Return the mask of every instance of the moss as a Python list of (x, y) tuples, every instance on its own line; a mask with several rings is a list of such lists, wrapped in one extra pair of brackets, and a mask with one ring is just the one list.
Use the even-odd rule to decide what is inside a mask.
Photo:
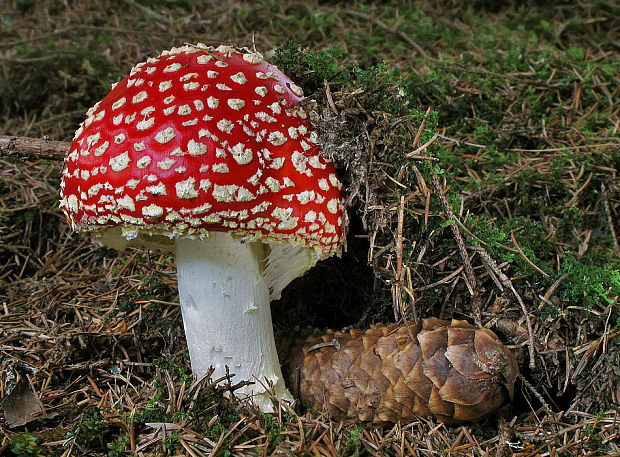
[(344, 56), (343, 50), (339, 47), (335, 47), (320, 51), (308, 50), (304, 52), (300, 52), (300, 45), (293, 41), (287, 41), (275, 51), (272, 61), (277, 66), (294, 79), (298, 85), (305, 88), (310, 95), (323, 86), (324, 80), (331, 81), (337, 81), (341, 79), (344, 71), (341, 66), (341, 62)]
[(582, 306), (589, 310), (595, 308), (604, 309), (615, 301), (620, 295), (620, 264), (617, 260), (599, 264), (587, 263), (578, 259), (572, 254), (568, 254), (564, 260), (561, 272), (568, 276), (563, 283), (562, 297), (565, 302), (573, 304), (577, 307)]
[(38, 445), (39, 438), (28, 431), (26, 428), (22, 433), (11, 438), (10, 450), (13, 455), (22, 456), (37, 456), (44, 452), (44, 448)]
[(109, 418), (98, 407), (90, 406), (83, 410), (79, 418), (72, 431), (68, 433), (65, 446), (72, 447), (76, 447), (82, 453), (88, 450), (100, 450), (107, 449), (106, 441), (109, 435), (116, 431), (111, 425)]

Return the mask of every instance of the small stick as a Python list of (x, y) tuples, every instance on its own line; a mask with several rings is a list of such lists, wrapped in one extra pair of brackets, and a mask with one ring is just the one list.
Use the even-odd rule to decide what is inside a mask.
[(568, 275), (569, 274), (564, 274), (557, 279), (547, 291), (541, 299), (541, 302), (538, 308), (540, 311), (544, 306), (546, 301), (548, 301), (551, 297), (557, 288), (561, 283)]
[(53, 141), (46, 138), (40, 139), (34, 138), (0, 135), (0, 156), (4, 156), (29, 161), (44, 159), (58, 161), (62, 161), (70, 149), (70, 143), (58, 141)]
[(472, 295), (472, 308), (474, 321), (478, 326), (482, 327), (481, 314), (481, 294), (477, 284), (470, 258), (466, 251), (466, 247), (457, 224), (455, 216), (452, 211), (440, 185), (438, 178), (433, 173), (432, 181), (440, 200), (446, 209), (447, 216), (451, 222), (451, 226), (463, 263), (467, 282)]
[(308, 348), (308, 352), (311, 352), (320, 349), (324, 347), (333, 347), (337, 350), (340, 350), (341, 346), (337, 339), (336, 340), (335, 338), (328, 342), (319, 343)]
[(612, 238), (614, 245), (614, 251), (616, 256), (620, 256), (620, 246), (614, 225), (613, 219), (611, 213), (607, 192), (605, 185), (602, 182), (601, 186), (602, 198), (604, 206), (606, 216)]
[[(477, 284), (470, 258), (466, 251), (466, 247), (457, 224), (455, 216), (453, 213), (436, 175), (433, 173), (431, 177), (433, 185), (442, 204), (446, 209), (447, 216), (451, 223), (451, 228), (457, 244), (463, 263), (467, 283), (472, 296), (472, 308), (474, 321), (478, 326), (482, 327), (481, 310), (481, 294)], [(431, 111), (430, 106), (426, 112), (424, 118), (416, 135), (413, 146), (415, 148), (419, 140), (427, 118)], [(423, 148), (418, 148), (413, 152), (422, 154), (427, 156), (428, 154), (426, 149), (430, 142), (426, 142)]]
[(549, 405), (544, 398), (528, 380), (520, 373), (519, 377), (524, 385), (541, 403), (544, 410), (551, 416), (553, 416), (553, 413)]
[(329, 85), (328, 81), (325, 79), (324, 81), (325, 91), (329, 106), (333, 111), (336, 114), (338, 114), (338, 111), (333, 100), (332, 94)]
[(510, 280), (497, 266), (494, 261), (484, 248), (480, 247), (476, 247), (483, 260), (498, 276), (500, 280), (506, 288), (510, 289), (517, 299), (519, 303), (525, 318), (528, 330), (529, 344), (529, 353), (530, 361), (529, 365), (533, 370), (535, 367), (535, 354), (534, 339), (532, 327), (528, 312), (523, 301)]
[(403, 240), (404, 242), (403, 234), (404, 216), (405, 200), (404, 195), (401, 195), (398, 217), (397, 231), (396, 248), (397, 257), (396, 280), (399, 283), (402, 279), (402, 268), (403, 246)]
[(526, 261), (529, 264), (540, 273), (547, 278), (549, 275), (532, 262), (525, 254), (521, 248), (518, 244), (516, 238), (514, 234), (514, 231), (511, 231), (511, 238), (514, 245), (518, 252)]
[(418, 324), (420, 320), (417, 313), (415, 297), (413, 293), (413, 287), (411, 273), (409, 266), (407, 266), (405, 272), (406, 270), (406, 275), (408, 288), (406, 290), (410, 296), (411, 304), (412, 315), (414, 320), (414, 323)]
[(566, 208), (570, 208), (574, 207), (578, 197), (588, 185), (590, 182), (593, 175), (592, 171), (586, 180), (586, 181), (577, 191), (573, 193), (573, 195), (569, 202), (565, 205)]
[(424, 150), (430, 145), (437, 139), (439, 135), (435, 134), (432, 138), (425, 143), (424, 144), (413, 151), (406, 154), (405, 153), (405, 157), (413, 159), (424, 159), (429, 160), (438, 161), (438, 159), (434, 157), (422, 156), (418, 156), (418, 153)]
[(405, 200), (404, 195), (401, 195), (398, 217), (397, 232), (395, 243), (397, 262), (395, 276), (392, 286), (393, 304), (395, 317), (401, 314), (404, 316), (404, 311), (402, 308), (402, 299), (400, 290), (404, 288), (402, 282), (402, 266), (403, 244), (403, 236), (404, 212)]
[(431, 111), (431, 107), (429, 106), (426, 112), (418, 130), (414, 139), (413, 146), (415, 148), (417, 147), (422, 133), (424, 129), (426, 121)]

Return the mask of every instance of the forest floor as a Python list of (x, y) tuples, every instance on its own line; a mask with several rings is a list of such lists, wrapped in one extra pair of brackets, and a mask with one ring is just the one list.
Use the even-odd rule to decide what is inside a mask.
[(448, 426), (428, 418), (378, 427), (333, 421), (326, 412), (284, 408), (277, 415), (265, 415), (227, 395), (227, 385), (193, 384), (178, 302), (174, 259), (161, 253), (105, 249), (72, 232), (58, 207), (61, 161), (3, 157), (0, 166), (0, 455), (147, 455), (521, 456), (620, 456), (620, 179), (617, 172), (620, 161), (620, 7), (609, 1), (564, 2), (551, 8), (534, 3), (454, 2), (322, 2), (154, 0), (133, 1), (4, 0), (0, 5), (0, 134), (70, 141), (88, 109), (137, 63), (181, 43), (231, 43), (259, 50), (300, 84), (321, 115), (317, 128), (346, 185), (351, 221), (347, 252), (340, 258), (323, 262), (288, 287), (272, 308), (276, 328), (284, 334), (299, 326), (364, 328), (373, 323), (432, 316), (476, 321), (495, 331), (516, 356), (521, 370), (514, 401), (480, 423)]

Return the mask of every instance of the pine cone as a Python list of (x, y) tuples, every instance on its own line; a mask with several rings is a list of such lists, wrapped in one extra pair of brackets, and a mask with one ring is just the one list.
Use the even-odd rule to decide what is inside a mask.
[(290, 348), (283, 367), (288, 385), (304, 406), (321, 409), (325, 406), (333, 418), (339, 420), (350, 419), (378, 423), (413, 420), (418, 416), (433, 416), (446, 423), (475, 421), (497, 409), (508, 397), (512, 400), (518, 367), (514, 357), (493, 332), (485, 328), (478, 328), (459, 320), (446, 321), (429, 317), (421, 325), (399, 326), (395, 325), (375, 326), (367, 330), (329, 331), (323, 335), (312, 335)]

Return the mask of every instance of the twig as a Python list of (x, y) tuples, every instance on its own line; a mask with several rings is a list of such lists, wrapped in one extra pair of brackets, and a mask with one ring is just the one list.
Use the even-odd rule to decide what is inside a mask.
[[(397, 230), (396, 248), (397, 258), (396, 277), (393, 286), (393, 294), (395, 307), (394, 312), (396, 316), (399, 312), (405, 323), (408, 332), (411, 339), (414, 340), (414, 337), (409, 325), (406, 315), (407, 314), (402, 305), (402, 299), (400, 289), (405, 290), (409, 296), (412, 303), (412, 311), (415, 323), (418, 321), (415, 306), (415, 299), (412, 290), (411, 278), (410, 271), (407, 265), (403, 271), (402, 255), (403, 257), (403, 242), (404, 240), (403, 233), (405, 202), (405, 198), (403, 194), (400, 200)], [(409, 288), (403, 284), (405, 274), (408, 274), (408, 282)]]
[(433, 173), (432, 181), (440, 200), (446, 209), (447, 216), (451, 223), (451, 228), (457, 244), (462, 259), (467, 281), (472, 295), (472, 308), (474, 321), (478, 326), (482, 326), (481, 315), (481, 295), (478, 287), (469, 255), (467, 254), (466, 247), (460, 232), (453, 213), (438, 180), (437, 176)]
[(402, 279), (402, 266), (403, 244), (404, 239), (403, 234), (404, 216), (405, 200), (404, 195), (401, 195), (398, 218), (396, 246), (397, 258), (396, 281), (400, 282)]
[[(482, 326), (481, 311), (481, 294), (477, 284), (470, 258), (467, 252), (466, 247), (457, 224), (455, 215), (452, 211), (438, 179), (434, 172), (431, 177), (436, 192), (442, 204), (446, 210), (447, 216), (450, 221), (452, 231), (454, 236), (462, 259), (466, 277), (466, 282), (472, 296), (472, 309), (474, 322), (479, 326)], [(428, 156), (427, 147), (435, 140), (438, 135), (435, 135), (432, 140), (424, 144), (423, 147), (417, 149), (409, 154), (418, 153)], [(431, 111), (430, 106), (426, 112), (424, 118), (416, 135), (416, 141), (418, 141), (425, 124), (427, 118)], [(416, 146), (414, 141), (414, 147)]]
[(541, 302), (538, 309), (540, 310), (544, 307), (545, 302), (549, 300), (557, 288), (561, 283), (568, 275), (569, 274), (565, 274), (561, 276), (550, 286), (550, 287), (541, 299)]
[(505, 150), (515, 152), (530, 152), (543, 153), (564, 151), (573, 150), (584, 149), (588, 149), (600, 147), (617, 147), (618, 144), (613, 142), (609, 142), (611, 143), (592, 144), (576, 146), (571, 146), (551, 148), (529, 149), (511, 148)]
[(583, 192), (590, 182), (593, 175), (592, 171), (585, 182), (578, 190), (573, 193), (573, 195), (569, 201), (563, 206), (566, 208), (573, 208), (580, 194)]
[(397, 29), (393, 29), (378, 19), (374, 18), (370, 15), (369, 15), (355, 11), (345, 11), (349, 15), (359, 17), (374, 23), (383, 29), (389, 32), (394, 34), (411, 45), (421, 56), (426, 57), (427, 55), (420, 45), (416, 42), (406, 33), (402, 31)]
[(425, 156), (419, 157), (419, 153), (423, 151), (429, 146), (437, 139), (439, 135), (435, 134), (432, 138), (425, 143), (424, 144), (413, 151), (406, 154), (405, 153), (405, 157), (412, 159), (422, 159), (433, 160), (437, 160), (439, 159), (433, 157)]
[(464, 269), (464, 266), (461, 266), (447, 276), (444, 277), (433, 283), (418, 287), (417, 290), (420, 291), (431, 289), (439, 285), (444, 284), (448, 282), (454, 278), (454, 277), (459, 275)]
[(540, 401), (545, 412), (551, 416), (553, 416), (553, 413), (549, 405), (543, 397), (527, 379), (521, 374), (519, 376), (525, 387)]
[[(412, 147), (416, 148), (418, 146), (421, 135), (425, 127), (426, 121), (431, 111), (431, 107), (429, 106), (419, 127), (414, 139)], [(423, 148), (418, 148), (421, 150), (425, 149), (425, 146), (421, 147)]]
[(29, 161), (44, 159), (48, 160), (61, 161), (70, 149), (70, 144), (66, 142), (53, 141), (46, 138), (40, 139), (24, 137), (8, 136), (0, 135), (0, 156), (4, 156)]
[(192, 449), (189, 445), (183, 438), (179, 437), (179, 441), (182, 446), (188, 454), (189, 454), (193, 457), (199, 457)]
[(406, 274), (408, 288), (407, 286), (406, 290), (410, 297), (411, 303), (411, 310), (415, 325), (419, 323), (419, 318), (417, 312), (416, 302), (415, 297), (413, 293), (413, 286), (410, 268), (407, 266), (405, 270)]
[(338, 111), (333, 100), (333, 98), (329, 85), (328, 81), (326, 79), (324, 80), (325, 92), (328, 102), (328, 103), (333, 112), (337, 115)]
[(463, 141), (460, 141), (454, 138), (449, 137), (442, 135), (438, 135), (439, 137), (440, 138), (454, 142), (459, 147), (461, 143), (468, 146), (480, 148), (486, 148), (489, 146), (476, 144), (475, 143), (471, 143)]
[(478, 246), (476, 249), (480, 254), (483, 260), (498, 276), (504, 287), (510, 289), (517, 299), (519, 303), (525, 318), (528, 330), (529, 346), (529, 353), (530, 361), (529, 365), (531, 369), (535, 369), (535, 352), (534, 339), (532, 327), (528, 312), (523, 301), (510, 280), (497, 266), (494, 261), (484, 248)]
[(609, 205), (609, 202), (607, 192), (605, 185), (601, 182), (601, 189), (603, 200), (604, 207), (607, 219), (614, 245), (614, 251), (616, 255), (620, 257), (620, 244), (618, 240), (612, 216)]
[(521, 248), (518, 244), (516, 238), (514, 234), (514, 230), (511, 233), (511, 238), (514, 245), (518, 252), (526, 261), (529, 264), (540, 273), (547, 278), (549, 275), (532, 262), (525, 254)]

